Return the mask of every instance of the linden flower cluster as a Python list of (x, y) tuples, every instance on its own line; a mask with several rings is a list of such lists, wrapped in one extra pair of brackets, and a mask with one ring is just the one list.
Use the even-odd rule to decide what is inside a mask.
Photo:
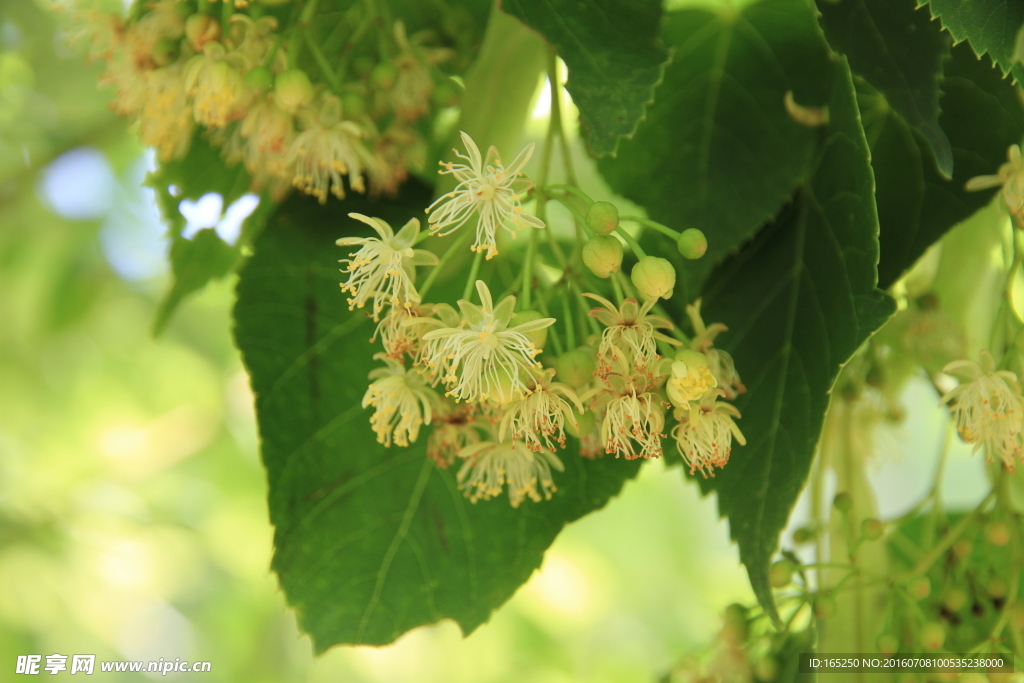
[[(559, 319), (548, 314), (545, 296), (537, 294), (540, 312), (528, 306), (534, 288), (532, 262), (525, 263), (512, 293), (497, 299), (481, 268), (499, 253), (499, 241), (528, 231), (527, 257), (536, 256), (536, 233), (548, 225), (526, 208), (538, 188), (522, 174), (534, 148), (527, 145), (507, 167), (493, 146), (484, 155), (469, 134), (461, 133), (463, 149), (453, 151), (458, 162), (443, 162), (439, 174), (453, 176), (457, 184), (427, 208), (429, 236), (455, 236), (442, 256), (415, 247), (426, 237), (415, 217), (396, 233), (386, 221), (357, 214), (349, 215), (373, 229), (375, 236), (342, 238), (337, 244), (355, 249), (341, 262), (347, 279), (341, 286), (351, 308), (367, 308), (383, 350), (374, 357), (385, 364), (372, 371), (362, 406), (374, 409), (369, 421), (381, 444), (406, 446), (416, 441), (429, 425), (426, 453), (441, 469), (458, 464), (457, 481), (471, 502), (507, 494), (512, 506), (550, 498), (556, 490), (553, 472), (565, 470), (559, 453), (570, 435), (580, 439), (582, 456), (593, 458), (605, 453), (630, 459), (661, 457), (670, 418), (676, 422), (670, 433), (691, 471), (708, 476), (728, 462), (733, 440), (745, 443), (736, 421), (740, 414), (729, 401), (744, 391), (731, 356), (713, 344), (725, 326), (704, 324), (699, 302), (686, 308), (695, 335), (685, 342), (670, 320), (654, 311), (659, 299), (671, 298), (676, 273), (667, 260), (643, 254), (632, 271), (631, 282), (614, 282), (615, 303), (599, 294), (579, 291), (568, 267), (554, 285), (576, 304), (581, 321), (590, 319), (591, 333), (581, 347), (573, 344), (575, 317), (569, 303)], [(475, 257), (463, 297), (453, 305), (423, 301), (447, 261), (468, 245)], [(581, 253), (584, 263), (599, 277), (610, 276), (606, 251), (617, 248), (599, 239), (610, 235), (608, 209), (600, 207), (588, 225), (595, 248)], [(435, 266), (423, 284), (417, 286), (417, 268)], [(620, 291), (623, 286), (634, 288), (643, 302)], [(565, 345), (558, 327), (565, 326)]]
[[(447, 84), (436, 67), (453, 56), (451, 49), (430, 47), (428, 34), (408, 36), (401, 20), (383, 29), (355, 3), (340, 21), (332, 19), (332, 32), (321, 41), (315, 35), (313, 18), (256, 4), (249, 13), (246, 2), (201, 4), (199, 12), (186, 0), (154, 0), (137, 3), (130, 19), (84, 8), (84, 0), (71, 0), (72, 38), (87, 45), (89, 56), (106, 62), (101, 83), (114, 89), (113, 110), (135, 122), (142, 143), (154, 148), (162, 162), (181, 158), (188, 153), (197, 131), (203, 131), (230, 164), (241, 163), (251, 178), (251, 189), (280, 200), (293, 186), (325, 203), (329, 194), (344, 199), (347, 188), (359, 192), (395, 194), (411, 169), (423, 168), (426, 145), (416, 125), (430, 111), (438, 81)], [(359, 56), (346, 63), (351, 51)], [(344, 45), (343, 58), (334, 57)]]
[(947, 365), (942, 371), (961, 379), (960, 384), (943, 395), (941, 403), (951, 405), (958, 433), (965, 442), (973, 444), (975, 452), (984, 446), (989, 462), (998, 456), (1008, 470), (1013, 473), (1017, 462), (1024, 456), (1024, 400), (1016, 374), (1006, 370), (997, 370), (992, 356), (986, 351), (981, 351), (980, 364), (966, 360), (955, 361)]

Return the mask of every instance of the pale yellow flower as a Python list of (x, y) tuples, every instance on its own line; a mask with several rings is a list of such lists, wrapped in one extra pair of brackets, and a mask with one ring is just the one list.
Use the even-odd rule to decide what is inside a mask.
[(515, 441), (523, 441), (531, 451), (554, 450), (557, 445), (565, 448), (565, 435), (564, 431), (566, 420), (571, 426), (576, 426), (576, 413), (583, 413), (583, 407), (578, 396), (568, 385), (552, 381), (554, 370), (548, 369), (541, 373), (527, 395), (507, 405), (501, 419), (499, 429), (499, 440), (504, 440), (507, 433)]
[(420, 300), (414, 286), (416, 266), (437, 265), (438, 259), (432, 252), (412, 248), (416, 242), (420, 231), (419, 219), (410, 219), (396, 236), (388, 223), (378, 218), (372, 218), (352, 212), (349, 216), (370, 226), (376, 231), (379, 237), (348, 237), (337, 240), (338, 246), (360, 246), (359, 250), (350, 254), (350, 258), (339, 261), (348, 265), (341, 271), (349, 274), (349, 279), (341, 285), (342, 291), (350, 294), (349, 309), (362, 308), (369, 301), (373, 301), (373, 319), (378, 322), (385, 305), (400, 306), (410, 306)]
[(654, 304), (646, 301), (642, 306), (633, 298), (626, 299), (619, 308), (603, 297), (590, 293), (583, 294), (603, 305), (588, 312), (605, 326), (598, 352), (598, 375), (605, 378), (618, 369), (616, 361), (637, 373), (653, 376), (655, 362), (658, 358), (657, 339), (677, 346), (680, 342), (657, 331), (661, 329), (673, 329), (672, 323), (665, 318), (649, 314)]
[(678, 451), (689, 466), (691, 474), (700, 471), (705, 477), (714, 475), (714, 470), (725, 466), (730, 458), (733, 439), (742, 445), (746, 445), (746, 440), (733, 419), (740, 417), (740, 412), (732, 405), (716, 399), (725, 394), (719, 388), (707, 394), (698, 402), (691, 402), (676, 410), (675, 416), (679, 421), (672, 431), (672, 435), (676, 442)]
[(459, 452), (466, 447), (480, 442), (480, 435), (475, 423), (475, 408), (468, 404), (455, 404), (448, 400), (443, 400), (433, 414), (433, 429), (427, 441), (427, 454), (441, 469), (446, 469), (454, 462)]
[(441, 174), (452, 174), (458, 182), (455, 189), (438, 198), (427, 210), (432, 234), (449, 235), (477, 216), (476, 239), (472, 247), (474, 251), (486, 251), (487, 260), (497, 255), (496, 234), (500, 227), (515, 236), (522, 227), (543, 228), (546, 223), (524, 211), (520, 199), (534, 184), (521, 176), (521, 171), (533, 153), (534, 144), (529, 144), (506, 168), (501, 161), (497, 150), (493, 145), (488, 149), (486, 158), (482, 158), (479, 149), (470, 136), (462, 132), (462, 140), (469, 156), (455, 150), (456, 156), (469, 163), (442, 162)]
[(463, 448), (458, 455), (466, 461), (457, 475), (459, 487), (472, 502), (498, 496), (507, 484), (510, 505), (516, 509), (526, 497), (536, 502), (551, 498), (556, 488), (551, 473), (552, 468), (563, 472), (564, 467), (560, 459), (550, 451), (533, 452), (523, 442), (503, 442), (483, 441)]
[(697, 299), (694, 303), (686, 307), (686, 312), (693, 326), (695, 334), (690, 346), (692, 350), (701, 352), (707, 357), (710, 370), (716, 379), (717, 385), (723, 392), (725, 398), (732, 399), (746, 390), (736, 371), (734, 360), (728, 352), (714, 347), (713, 342), (718, 335), (728, 329), (724, 324), (716, 323), (705, 325), (700, 312), (701, 299)]
[(347, 176), (350, 187), (361, 194), (366, 190), (363, 176), (366, 166), (373, 162), (370, 154), (361, 141), (364, 136), (363, 130), (354, 122), (341, 119), (341, 101), (333, 95), (323, 95), (320, 107), (311, 113), (300, 112), (305, 129), (292, 141), (284, 161), (287, 174), (291, 175), (294, 185), (302, 191), (317, 197), (321, 204), (326, 202), (329, 193), (340, 199), (345, 197), (343, 176)]
[(193, 114), (197, 123), (213, 128), (223, 126), (244, 116), (254, 94), (246, 85), (243, 73), (247, 67), (247, 60), (240, 54), (228, 51), (224, 45), (217, 41), (209, 41), (204, 45), (202, 54), (192, 57), (185, 65), (185, 87), (193, 102)]
[(1000, 457), (1009, 471), (1014, 469), (1018, 460), (1024, 455), (1024, 403), (1017, 377), (1012, 371), (996, 370), (993, 358), (986, 350), (981, 352), (981, 364), (966, 360), (954, 361), (943, 368), (945, 373), (957, 376), (965, 380), (942, 396), (941, 404), (951, 403), (958, 433), (965, 442), (975, 444), (975, 452), (984, 446), (989, 459)]
[(616, 456), (623, 455), (626, 459), (662, 457), (661, 438), (665, 423), (664, 406), (662, 399), (652, 392), (638, 394), (635, 390), (614, 398), (607, 404), (601, 427), (601, 437), (605, 447), (605, 452)]
[(707, 357), (703, 354), (687, 349), (678, 352), (671, 364), (671, 374), (666, 383), (666, 391), (671, 402), (678, 407), (685, 407), (689, 402), (698, 400), (717, 386), (717, 380), (710, 370)]
[(1008, 161), (1001, 166), (996, 175), (978, 176), (970, 179), (966, 184), (966, 190), (973, 191), (988, 189), (1001, 186), (1002, 190), (1001, 195), (1007, 210), (1019, 221), (1024, 220), (1024, 163), (1019, 145), (1013, 144), (1008, 149)]
[(424, 341), (437, 340), (430, 363), (436, 366), (446, 366), (447, 374), (443, 379), (448, 386), (447, 394), (458, 400), (478, 401), (491, 400), (504, 403), (530, 392), (530, 371), (541, 367), (534, 359), (541, 351), (530, 340), (528, 333), (546, 328), (555, 322), (553, 318), (543, 318), (510, 327), (516, 299), (510, 295), (495, 307), (486, 283), (478, 279), (476, 286), (481, 302), (480, 307), (464, 299), (458, 302), (463, 317), (458, 327), (444, 327), (430, 331), (423, 336)]
[(370, 421), (378, 442), (386, 446), (396, 445), (406, 447), (417, 439), (421, 427), (432, 420), (432, 405), (440, 399), (435, 392), (427, 387), (421, 375), (405, 368), (400, 363), (388, 358), (383, 354), (376, 354), (373, 358), (385, 361), (386, 367), (374, 369), (368, 376), (373, 381), (369, 386), (362, 400), (362, 408), (371, 406), (376, 409)]

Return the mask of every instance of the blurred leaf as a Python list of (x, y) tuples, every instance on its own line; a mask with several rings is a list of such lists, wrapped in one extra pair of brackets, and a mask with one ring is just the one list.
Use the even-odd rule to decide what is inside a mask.
[(731, 353), (748, 389), (736, 401), (747, 446), (734, 446), (730, 463), (713, 478), (700, 481), (705, 491), (717, 491), (721, 515), (729, 517), (731, 537), (737, 542), (756, 594), (767, 613), (777, 619), (769, 581), (769, 563), (808, 474), (838, 371), (858, 347), (893, 314), (895, 303), (877, 287), (878, 227), (873, 195), (874, 187), (867, 143), (861, 129), (851, 76), (844, 60), (839, 63), (829, 104), (830, 123), (822, 132), (824, 141), (792, 204), (737, 255), (713, 272), (704, 294), (704, 319), (725, 323), (730, 330), (720, 338), (723, 347)]
[(884, 94), (889, 104), (929, 142), (940, 176), (951, 178), (954, 168), (954, 161), (949, 141), (939, 124), (939, 101), (944, 62), (949, 52), (949, 38), (938, 23), (932, 21), (927, 11), (916, 9), (914, 0), (818, 0), (817, 4), (827, 39), (833, 48), (847, 56), (854, 74), (863, 78)]
[(222, 277), (233, 271), (241, 257), (242, 251), (258, 233), (273, 208), (273, 202), (264, 195), (255, 211), (243, 221), (241, 235), (234, 245), (225, 244), (212, 230), (201, 230), (192, 240), (181, 236), (187, 222), (178, 207), (184, 200), (196, 200), (209, 193), (221, 194), (224, 209), (249, 191), (250, 178), (241, 166), (226, 167), (221, 155), (200, 134), (193, 138), (188, 154), (183, 159), (164, 162), (147, 178), (147, 184), (156, 191), (157, 200), (169, 229), (173, 283), (158, 308), (153, 327), (155, 334), (160, 334), (178, 306), (187, 296), (200, 290), (211, 281)]
[(578, 457), (575, 446), (559, 453), (567, 471), (554, 474), (558, 490), (552, 500), (511, 509), (505, 497), (471, 505), (457, 489), (454, 472), (439, 470), (425, 455), (425, 433), (414, 447), (389, 449), (377, 444), (360, 404), (375, 349), (367, 340), (374, 328), (363, 311), (348, 312), (340, 290), (335, 239), (361, 226), (343, 217), (348, 211), (363, 212), (399, 225), (430, 201), (425, 187), (408, 186), (402, 200), (378, 204), (356, 197), (322, 206), (298, 196), (283, 205), (254, 244), (255, 254), (240, 271), (235, 336), (252, 379), (269, 488), (270, 517), (275, 529), (274, 569), (290, 604), (297, 610), (301, 627), (312, 636), (318, 652), (338, 643), (387, 644), (412, 627), (453, 618), (468, 635), (539, 568), (544, 552), (565, 524), (603, 506), (639, 468), (639, 463), (608, 459), (588, 460)]
[(818, 130), (797, 123), (787, 112), (783, 94), (792, 90), (797, 104), (815, 108), (827, 103), (831, 59), (812, 10), (804, 0), (765, 0), (738, 11), (725, 6), (716, 13), (701, 9), (670, 13), (662, 33), (664, 42), (676, 52), (646, 116), (632, 140), (622, 142), (617, 158), (602, 160), (598, 167), (614, 191), (645, 207), (650, 217), (675, 229), (700, 228), (708, 238), (707, 256), (680, 269), (677, 295), (693, 299), (710, 268), (730, 254), (776, 214), (803, 179), (819, 139)]
[(925, 251), (954, 225), (966, 219), (990, 201), (995, 191), (968, 192), (963, 188), (968, 179), (980, 175), (994, 174), (1006, 159), (1006, 149), (1024, 136), (1024, 109), (1016, 88), (996, 72), (988, 58), (977, 59), (965, 44), (953, 49), (951, 59), (947, 64), (940, 122), (949, 135), (956, 164), (952, 180), (941, 178), (928, 158), (927, 143), (911, 129), (909, 122), (877, 95), (861, 96), (866, 135), (871, 145), (872, 163), (877, 183), (876, 197), (881, 228), (881, 257), (879, 265), (879, 284), (884, 288), (891, 286)]
[(597, 156), (614, 155), (620, 138), (632, 136), (645, 114), (646, 105), (653, 100), (655, 86), (661, 81), (664, 64), (668, 61), (668, 52), (658, 44), (658, 29), (662, 13), (660, 0), (548, 0), (541, 2), (526, 0), (502, 0), (501, 8), (538, 32), (548, 40), (568, 67), (569, 77), (566, 87), (579, 111), (591, 152)]
[(988, 54), (1004, 73), (1011, 73), (1017, 82), (1021, 82), (1024, 75), (1024, 68), (1017, 53), (1018, 36), (1024, 24), (1024, 0), (919, 0), (919, 5), (927, 4), (932, 16), (940, 20), (943, 27), (949, 31), (956, 42), (967, 40), (978, 56)]

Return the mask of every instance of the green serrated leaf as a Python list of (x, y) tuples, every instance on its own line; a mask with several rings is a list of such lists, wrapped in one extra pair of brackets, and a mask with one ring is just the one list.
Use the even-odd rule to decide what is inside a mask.
[(363, 311), (349, 312), (339, 289), (337, 238), (363, 228), (343, 215), (352, 211), (381, 217), (396, 225), (421, 212), (430, 197), (425, 187), (407, 187), (402, 201), (374, 204), (357, 197), (323, 206), (298, 196), (283, 205), (254, 243), (254, 254), (240, 271), (234, 335), (252, 379), (269, 489), (270, 518), (275, 528), (274, 570), (303, 630), (312, 636), (317, 652), (339, 643), (384, 645), (411, 628), (450, 617), (468, 634), (487, 620), (539, 566), (545, 550), (566, 523), (603, 506), (639, 468), (639, 463), (608, 459), (580, 459), (574, 446), (559, 453), (566, 471), (554, 474), (558, 490), (552, 500), (511, 508), (504, 497), (472, 505), (457, 488), (454, 472), (441, 470), (425, 457), (425, 433), (412, 448), (385, 448), (376, 442), (361, 404), (375, 347), (367, 341), (374, 329)]
[(581, 122), (586, 131), (590, 150), (595, 156), (614, 155), (621, 138), (633, 135), (662, 76), (663, 66), (668, 59), (668, 52), (658, 44), (658, 29), (662, 13), (660, 0), (502, 0), (501, 8), (538, 32), (550, 42), (568, 67), (569, 75), (566, 87), (579, 110)]
[(950, 41), (937, 22), (933, 22), (927, 11), (917, 9), (915, 0), (818, 0), (817, 5), (821, 15), (820, 20), (830, 45), (848, 57), (853, 74), (861, 77), (884, 94), (891, 107), (922, 135), (930, 146), (940, 175), (947, 178), (953, 177), (954, 161), (950, 142), (939, 123), (939, 101), (944, 62), (948, 54)]
[(662, 34), (664, 43), (676, 51), (654, 101), (633, 139), (622, 143), (617, 158), (601, 160), (599, 170), (616, 192), (645, 207), (650, 217), (675, 229), (698, 228), (708, 236), (708, 250), (705, 257), (680, 270), (677, 294), (693, 299), (711, 267), (736, 250), (779, 211), (802, 180), (819, 139), (819, 130), (796, 123), (785, 108), (785, 93), (792, 91), (794, 100), (802, 106), (817, 107), (827, 103), (831, 59), (810, 6), (802, 0), (765, 0), (738, 11), (726, 7), (715, 13), (704, 10), (689, 10), (669, 14)]
[(967, 40), (977, 55), (989, 55), (1005, 74), (1011, 74), (1018, 83), (1024, 82), (1024, 67), (1017, 54), (1018, 37), (1024, 24), (1024, 0), (919, 0), (920, 7), (927, 4), (932, 16), (940, 20), (944, 28), (948, 30), (956, 42)]
[(740, 425), (749, 443), (734, 447), (730, 463), (713, 478), (701, 481), (704, 490), (717, 492), (720, 512), (729, 518), (731, 536), (737, 543), (756, 595), (768, 614), (777, 619), (769, 581), (769, 565), (783, 528), (806, 480), (838, 371), (857, 349), (896, 310), (893, 300), (877, 288), (878, 228), (868, 147), (861, 128), (850, 71), (844, 59), (838, 66), (829, 105), (830, 119), (818, 155), (791, 205), (735, 257), (722, 265), (710, 278), (704, 296), (705, 320), (724, 322), (730, 330), (719, 339), (732, 355), (748, 389), (735, 402), (743, 416)]
[(1007, 148), (1024, 137), (1024, 109), (1016, 88), (996, 71), (987, 57), (978, 59), (966, 44), (954, 48), (946, 69), (942, 114), (939, 121), (949, 135), (956, 164), (952, 180), (941, 178), (928, 158), (926, 142), (913, 131), (909, 123), (877, 95), (861, 93), (861, 101), (866, 134), (870, 143), (877, 186), (876, 196), (881, 232), (880, 287), (889, 288), (928, 248), (951, 228), (987, 204), (995, 191), (968, 192), (963, 188), (968, 179), (980, 175), (994, 174), (1005, 160)]
[(179, 209), (181, 202), (187, 200), (194, 201), (209, 193), (221, 194), (225, 208), (250, 190), (250, 177), (241, 166), (227, 167), (217, 150), (198, 134), (192, 141), (188, 154), (182, 159), (162, 163), (147, 179), (147, 184), (154, 189), (171, 239), (171, 260), (173, 280), (158, 309), (153, 326), (154, 334), (160, 334), (178, 306), (187, 296), (200, 290), (210, 282), (231, 273), (241, 258), (242, 251), (259, 231), (273, 207), (273, 202), (264, 195), (255, 211), (243, 221), (241, 235), (234, 245), (225, 244), (212, 230), (203, 230), (192, 240), (181, 236), (187, 222)]

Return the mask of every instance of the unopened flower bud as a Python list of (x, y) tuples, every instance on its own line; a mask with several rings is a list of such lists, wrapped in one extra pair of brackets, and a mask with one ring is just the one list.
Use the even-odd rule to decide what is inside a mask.
[(1009, 586), (1006, 580), (997, 576), (988, 581), (985, 588), (988, 595), (994, 599), (1002, 599), (1007, 595)]
[(668, 260), (653, 256), (645, 256), (632, 268), (631, 279), (639, 295), (646, 301), (655, 301), (660, 298), (668, 299), (672, 297), (676, 276), (674, 268)]
[(895, 654), (899, 649), (899, 641), (897, 637), (891, 633), (884, 633), (877, 638), (876, 645), (879, 653), (888, 656)]
[(790, 560), (783, 559), (774, 563), (771, 568), (770, 573), (770, 582), (772, 587), (777, 588), (781, 588), (787, 586), (791, 582), (795, 567)]
[(431, 95), (432, 102), (439, 107), (449, 107), (458, 105), (461, 90), (451, 79), (443, 79), (435, 87)]
[(942, 624), (935, 622), (929, 622), (921, 628), (919, 640), (921, 646), (928, 650), (934, 651), (942, 648), (946, 635), (945, 629)]
[(373, 67), (370, 73), (370, 77), (373, 84), (378, 87), (384, 89), (389, 89), (393, 87), (397, 79), (398, 73), (397, 68), (389, 62), (382, 62)]
[(162, 67), (172, 63), (177, 59), (180, 51), (180, 41), (165, 37), (157, 41), (153, 48), (152, 55), (153, 60), (158, 66)]
[(558, 380), (576, 389), (581, 389), (593, 379), (596, 363), (593, 353), (587, 347), (581, 347), (569, 351), (560, 356), (557, 362), (557, 375)]
[(277, 75), (275, 83), (275, 98), (278, 106), (291, 113), (295, 113), (299, 109), (307, 105), (312, 101), (314, 93), (312, 85), (307, 75), (301, 69), (290, 69)]
[(366, 107), (364, 98), (357, 93), (351, 92), (342, 95), (342, 104), (345, 117), (349, 119), (353, 119), (362, 116), (365, 111)]
[(969, 598), (968, 594), (961, 588), (954, 586), (947, 588), (942, 597), (942, 604), (949, 611), (954, 613), (959, 611), (967, 605)]
[[(519, 325), (534, 321), (545, 317), (541, 313), (531, 310), (519, 311), (512, 320), (513, 327)], [(543, 349), (547, 339), (548, 327), (542, 329), (524, 333), (537, 349)]]
[(877, 540), (881, 538), (885, 528), (879, 520), (871, 518), (867, 518), (862, 521), (861, 526), (861, 532), (865, 539), (870, 540)]
[(682, 232), (677, 241), (677, 247), (680, 254), (686, 258), (691, 260), (700, 258), (706, 253), (707, 247), (707, 239), (703, 232), (695, 228), (690, 228)]
[(270, 70), (262, 66), (258, 66), (249, 71), (245, 80), (247, 86), (257, 93), (262, 94), (267, 92), (274, 87), (274, 78)]
[(837, 604), (835, 598), (831, 595), (827, 593), (818, 596), (814, 602), (814, 614), (820, 619), (828, 619), (834, 617), (837, 611)]
[(591, 205), (586, 215), (586, 221), (589, 227), (599, 235), (608, 235), (618, 227), (619, 223), (619, 215), (617, 207), (612, 203), (605, 201), (597, 201)]
[(815, 533), (810, 527), (800, 527), (793, 532), (792, 538), (794, 543), (802, 545), (810, 542), (814, 539)]
[(853, 500), (848, 493), (840, 492), (835, 495), (833, 502), (834, 507), (841, 512), (849, 512), (852, 507)]
[(928, 597), (931, 592), (931, 583), (928, 577), (923, 576), (912, 579), (907, 585), (907, 590), (910, 596), (917, 600), (922, 600)]
[(1005, 521), (997, 520), (986, 525), (984, 529), (984, 534), (987, 541), (993, 545), (1003, 547), (1010, 541), (1011, 535), (1011, 531), (1009, 526)]
[(593, 274), (601, 278), (607, 278), (620, 271), (623, 257), (623, 248), (618, 239), (612, 236), (597, 236), (590, 239), (582, 248), (582, 258), (585, 264)]
[(216, 19), (209, 15), (203, 14), (193, 14), (185, 21), (185, 35), (189, 41), (196, 50), (202, 52), (205, 45), (210, 42), (219, 40), (221, 36), (221, 28), (220, 24)]
[(725, 628), (734, 641), (738, 643), (745, 643), (749, 635), (748, 609), (739, 603), (731, 603), (726, 609), (724, 615)]

